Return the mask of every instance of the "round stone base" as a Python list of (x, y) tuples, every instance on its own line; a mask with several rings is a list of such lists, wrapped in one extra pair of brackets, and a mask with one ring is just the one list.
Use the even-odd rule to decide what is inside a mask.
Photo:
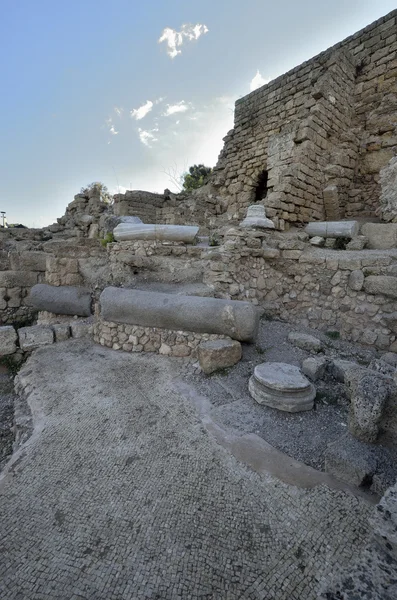
[(282, 363), (263, 363), (255, 368), (253, 376), (249, 379), (249, 390), (251, 395), (258, 403), (287, 412), (297, 412), (309, 410), (313, 408), (316, 389), (302, 373), (298, 367)]

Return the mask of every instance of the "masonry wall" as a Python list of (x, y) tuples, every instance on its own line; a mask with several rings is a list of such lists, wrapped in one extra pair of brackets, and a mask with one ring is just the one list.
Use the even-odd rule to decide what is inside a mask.
[(343, 339), (397, 352), (397, 250), (379, 250), (343, 251), (314, 248), (306, 241), (304, 233), (294, 234), (267, 234), (254, 230), (248, 233), (240, 228), (232, 228), (228, 232), (221, 247), (210, 256), (205, 272), (204, 282), (215, 287), (217, 296), (241, 300), (248, 300), (262, 307), (267, 315), (280, 318), (288, 322), (327, 331), (337, 331)]
[[(234, 129), (228, 133), (216, 167), (213, 182), (226, 201), (229, 219), (239, 220), (245, 216), (246, 208), (257, 200), (263, 202), (270, 217), (275, 218), (281, 228), (287, 223), (304, 222), (317, 219), (358, 216), (375, 216), (380, 194), (379, 170), (388, 163), (397, 149), (397, 10), (347, 39), (236, 102)], [(267, 195), (261, 199), (255, 195), (263, 171), (268, 173)], [(324, 191), (330, 186), (337, 188), (327, 198), (324, 204)]]

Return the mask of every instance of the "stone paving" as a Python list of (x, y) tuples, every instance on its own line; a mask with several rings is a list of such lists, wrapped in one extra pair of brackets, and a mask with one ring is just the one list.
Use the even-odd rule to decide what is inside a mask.
[(310, 490), (287, 485), (268, 475), (258, 475), (232, 457), (204, 428), (193, 405), (177, 386), (179, 359), (115, 352), (78, 339), (36, 351), (20, 372), (20, 387), (24, 389), (33, 413), (36, 429), (27, 444), (14, 457), (0, 483), (0, 600), (41, 600), (208, 599), (225, 600), (258, 599), (296, 600), (316, 598), (322, 582), (366, 545), (368, 534), (368, 517), (373, 508), (362, 499), (321, 485)]

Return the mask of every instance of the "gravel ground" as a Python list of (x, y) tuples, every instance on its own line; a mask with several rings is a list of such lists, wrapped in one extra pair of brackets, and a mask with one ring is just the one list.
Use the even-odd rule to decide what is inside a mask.
[[(294, 346), (288, 342), (288, 334), (293, 331), (310, 334), (322, 340), (326, 356), (348, 360), (354, 360), (366, 366), (377, 355), (377, 351), (338, 340), (334, 340), (317, 331), (301, 327), (297, 328), (284, 322), (262, 320), (256, 346), (244, 344), (242, 361), (226, 373), (212, 375), (208, 377), (201, 373), (188, 373), (185, 379), (195, 386), (199, 393), (209, 399), (212, 405), (211, 418), (220, 425), (244, 433), (255, 433), (276, 448), (314, 468), (324, 470), (324, 454), (328, 445), (346, 434), (349, 404), (346, 387), (330, 377), (325, 381), (316, 383), (317, 393), (314, 410), (292, 414), (279, 411), (259, 404), (252, 399), (248, 391), (248, 381), (256, 365), (265, 362), (286, 362), (300, 367), (303, 360), (311, 354)], [(397, 452), (379, 446), (377, 451), (383, 462), (397, 463)]]

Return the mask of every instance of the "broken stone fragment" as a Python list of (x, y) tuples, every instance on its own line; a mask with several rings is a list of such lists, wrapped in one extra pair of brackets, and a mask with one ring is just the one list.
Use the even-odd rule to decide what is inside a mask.
[(0, 329), (0, 357), (5, 356), (12, 354), (16, 351), (16, 344), (18, 337), (16, 332), (13, 326), (2, 326)]
[(242, 354), (241, 344), (237, 341), (224, 339), (202, 342), (198, 349), (198, 357), (200, 366), (204, 373), (209, 374), (219, 370), (233, 366), (240, 361)]
[(324, 357), (309, 357), (302, 361), (302, 372), (312, 381), (316, 381), (324, 377), (326, 371), (327, 363), (327, 359)]
[(307, 334), (292, 332), (288, 336), (288, 340), (291, 344), (309, 352), (319, 352), (322, 350), (323, 346), (322, 342), (317, 338), (313, 336)]

